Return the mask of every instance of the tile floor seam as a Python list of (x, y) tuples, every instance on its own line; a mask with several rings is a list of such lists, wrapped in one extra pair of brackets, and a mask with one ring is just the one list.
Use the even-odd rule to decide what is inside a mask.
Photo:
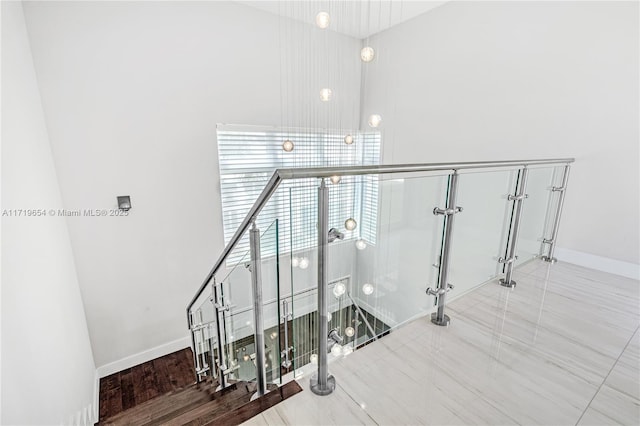
[(574, 426), (577, 426), (589, 408), (604, 385), (622, 356), (632, 342), (634, 337), (639, 330), (640, 325), (632, 334), (625, 346), (605, 377), (600, 385), (576, 422)]
[(338, 383), (336, 383), (336, 386), (340, 388), (356, 405), (356, 406), (364, 411), (367, 416), (368, 417), (372, 420), (374, 424), (379, 426), (380, 425), (372, 416), (366, 409), (363, 409), (361, 404), (356, 401), (350, 393), (342, 386)]

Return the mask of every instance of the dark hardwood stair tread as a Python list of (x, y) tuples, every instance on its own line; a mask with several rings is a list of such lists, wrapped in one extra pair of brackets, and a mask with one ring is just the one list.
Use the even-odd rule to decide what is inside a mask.
[(207, 394), (195, 389), (190, 389), (160, 396), (122, 412), (110, 418), (101, 421), (98, 425), (115, 425), (142, 424), (152, 420), (158, 413), (164, 413), (164, 409), (168, 407), (173, 410), (191, 403), (195, 401), (204, 402), (209, 398)]
[(221, 397), (205, 403), (194, 409), (170, 420), (165, 423), (167, 425), (173, 425), (177, 426), (188, 425), (201, 425), (218, 416), (225, 412), (238, 408), (250, 401), (251, 396), (253, 393), (247, 383), (242, 382), (235, 384), (236, 388), (227, 392)]
[(233, 384), (224, 389), (211, 394), (208, 400), (202, 401), (195, 401), (187, 406), (175, 410), (160, 417), (155, 418), (150, 422), (143, 425), (146, 426), (156, 426), (170, 424), (173, 419), (183, 416), (198, 409), (202, 406), (217, 401), (218, 404), (229, 398), (234, 398), (234, 395), (244, 395), (245, 391), (242, 389), (238, 389), (239, 385)]
[(190, 412), (207, 403), (215, 400), (213, 395), (210, 395), (208, 400), (198, 400), (191, 403), (182, 407), (172, 410), (168, 410), (163, 414), (158, 413), (154, 415), (152, 420), (144, 424), (144, 426), (149, 426), (164, 425), (173, 419), (186, 413)]
[(200, 404), (212, 399), (211, 395), (216, 385), (209, 382), (205, 383), (196, 384), (170, 392), (142, 403), (100, 422), (99, 425), (144, 424), (153, 420), (170, 412), (179, 410), (183, 407), (192, 405), (196, 403)]
[(275, 385), (268, 385), (269, 392), (264, 396), (253, 401), (249, 401), (256, 390), (256, 383), (237, 382), (220, 391), (216, 391), (211, 382), (196, 384), (170, 392), (135, 406), (110, 418), (101, 421), (98, 425), (135, 425), (140, 426), (173, 425), (177, 426), (234, 425), (241, 423), (302, 390), (296, 381), (292, 381), (279, 388)]
[(297, 382), (293, 381), (284, 384), (281, 388), (272, 389), (267, 394), (232, 411), (229, 411), (204, 423), (198, 424), (204, 426), (211, 426), (226, 425), (224, 426), (238, 425), (244, 422), (284, 400), (302, 391), (302, 389)]

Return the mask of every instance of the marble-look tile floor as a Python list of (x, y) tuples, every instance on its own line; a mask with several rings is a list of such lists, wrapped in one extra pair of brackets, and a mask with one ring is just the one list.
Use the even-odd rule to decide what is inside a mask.
[(264, 412), (245, 423), (253, 425), (344, 425), (367, 424), (402, 425), (432, 424), (437, 425), (518, 424), (567, 425), (640, 425), (640, 338), (639, 327), (640, 281), (630, 279), (564, 263), (552, 265), (536, 260), (516, 270), (517, 287), (511, 290), (489, 282), (450, 304), (447, 311), (452, 321), (449, 327), (436, 327), (425, 317), (402, 326), (384, 338), (328, 365), (330, 372), (336, 377), (337, 390), (329, 396), (319, 397), (310, 392), (308, 378), (299, 380), (305, 391)]

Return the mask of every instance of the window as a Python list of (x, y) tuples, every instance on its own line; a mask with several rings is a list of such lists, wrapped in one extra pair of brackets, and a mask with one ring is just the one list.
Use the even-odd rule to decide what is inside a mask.
[[(294, 131), (243, 126), (218, 125), (217, 132), (222, 207), (225, 244), (227, 245), (276, 168), (366, 165), (379, 164), (381, 137), (379, 132), (352, 132), (354, 143), (348, 146), (344, 141), (344, 136), (350, 132), (324, 131)], [(258, 219), (258, 227), (264, 232), (278, 217), (280, 253), (307, 250), (315, 246), (317, 238), (317, 179), (285, 180), (262, 211)], [(363, 238), (373, 245), (376, 240), (378, 189), (377, 176), (344, 177), (337, 186), (327, 181), (329, 188), (329, 228), (334, 227), (345, 233), (345, 238)], [(249, 249), (247, 234), (227, 260), (231, 265), (236, 264)], [(359, 223), (355, 231), (345, 231), (343, 222), (348, 218), (353, 218)], [(293, 152), (285, 152), (282, 148), (282, 142), (288, 138), (295, 144)]]

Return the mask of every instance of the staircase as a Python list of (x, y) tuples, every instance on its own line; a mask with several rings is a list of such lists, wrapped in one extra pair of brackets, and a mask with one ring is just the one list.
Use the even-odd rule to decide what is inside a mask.
[(236, 425), (241, 423), (302, 390), (295, 381), (286, 384), (279, 388), (275, 385), (268, 385), (269, 393), (251, 402), (251, 397), (256, 391), (256, 383), (242, 382), (233, 383), (223, 390), (215, 391), (215, 383), (207, 380), (166, 394), (145, 402), (102, 421), (98, 425), (196, 425), (200, 426), (209, 425)]

